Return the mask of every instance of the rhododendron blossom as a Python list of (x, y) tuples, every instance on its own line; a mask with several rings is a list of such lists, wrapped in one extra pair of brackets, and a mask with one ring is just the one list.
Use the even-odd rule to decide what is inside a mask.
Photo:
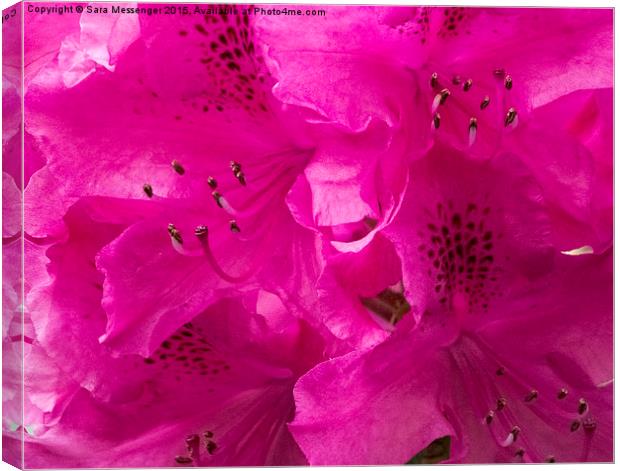
[(3, 406), (4, 459), (20, 468), (172, 467), (515, 462), (597, 462), (613, 460), (612, 281), (613, 226), (612, 125), (613, 66), (611, 9), (586, 9), (281, 5), (117, 4), (61, 4), (25, 2), (5, 11), (3, 67)]

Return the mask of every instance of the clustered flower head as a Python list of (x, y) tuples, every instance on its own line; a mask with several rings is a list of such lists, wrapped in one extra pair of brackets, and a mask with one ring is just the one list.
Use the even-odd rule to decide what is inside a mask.
[[(612, 461), (612, 360), (612, 10), (447, 7), (310, 6), (321, 15), (247, 15), (248, 5), (218, 6), (208, 13), (178, 4), (189, 14), (163, 15), (105, 13), (49, 17), (25, 12), (24, 79), (24, 204), (25, 294), (22, 324), (19, 286), (4, 283), (3, 353), (19, 362), (23, 330), (24, 397), (18, 370), (6, 369), (3, 395), (6, 409), (24, 408), (24, 417), (4, 413), (4, 448), (17, 454), (23, 433), (27, 468), (295, 465)], [(4, 211), (4, 267), (20, 257), (19, 214)], [(19, 170), (5, 164), (3, 178), (5, 208), (20, 199)], [(19, 145), (19, 120), (7, 122), (2, 148)], [(3, 74), (3, 98), (16, 101), (16, 83)]]

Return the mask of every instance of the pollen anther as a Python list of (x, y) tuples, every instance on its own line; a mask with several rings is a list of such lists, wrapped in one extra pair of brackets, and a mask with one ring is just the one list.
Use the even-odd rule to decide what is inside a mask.
[(441, 126), (440, 125), (441, 118), (439, 113), (435, 113), (433, 119), (433, 125), (435, 129), (437, 129)]
[(511, 90), (513, 85), (513, 83), (512, 79), (510, 75), (506, 75), (504, 82), (505, 87), (507, 90)]
[(173, 160), (171, 163), (171, 165), (174, 170), (177, 174), (182, 175), (185, 173), (185, 169), (184, 168), (177, 160)]
[(489, 96), (485, 96), (480, 105), (480, 109), (483, 110), (488, 107), (488, 106), (490, 103), (490, 98)]
[(464, 82), (463, 87), (463, 91), (467, 92), (468, 91), (470, 90), (473, 84), (473, 80), (472, 79), (468, 79), (468, 80)]
[(207, 180), (207, 182), (210, 188), (215, 189), (217, 188), (217, 183), (216, 179), (211, 176), (209, 176)]
[(538, 391), (536, 390), (531, 390), (527, 395), (525, 398), (525, 402), (529, 402), (527, 403), (534, 401), (538, 396)]
[(197, 237), (201, 237), (200, 238), (205, 236), (208, 235), (208, 227), (204, 225), (200, 225), (195, 228), (194, 233)]
[(183, 243), (182, 237), (181, 234), (175, 226), (174, 224), (170, 223), (168, 226), (168, 231), (170, 236), (176, 241), (181, 244)]
[(562, 388), (558, 393), (557, 397), (560, 401), (561, 400), (565, 399), (568, 395), (568, 391), (566, 388)]
[(143, 190), (147, 197), (152, 198), (153, 194), (153, 190), (151, 185), (147, 183), (143, 185)]
[(508, 111), (505, 118), (505, 122), (504, 123), (506, 127), (513, 123), (515, 120), (517, 116), (517, 111), (513, 108), (511, 107)]
[(230, 223), (230, 228), (231, 232), (235, 233), (239, 233), (240, 232), (240, 228), (235, 220), (231, 220)]
[(431, 87), (433, 88), (437, 86), (438, 82), (438, 75), (435, 71), (431, 76), (430, 83)]
[(579, 401), (578, 408), (578, 412), (581, 416), (582, 415), (586, 413), (588, 409), (588, 405), (586, 400), (584, 398), (580, 398)]

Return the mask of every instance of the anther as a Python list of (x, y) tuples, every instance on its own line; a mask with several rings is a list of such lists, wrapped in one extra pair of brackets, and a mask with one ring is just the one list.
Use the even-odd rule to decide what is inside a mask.
[(230, 161), (230, 166), (233, 172), (237, 172), (241, 170), (241, 164), (233, 160), (234, 161)]
[(437, 109), (439, 105), (443, 105), (448, 97), (450, 96), (450, 91), (446, 88), (444, 88), (434, 97), (432, 105), (432, 112), (434, 113)]
[(502, 397), (497, 400), (497, 410), (500, 411), (503, 409), (504, 409), (507, 404), (507, 400), (504, 398)]
[(585, 431), (589, 432), (593, 432), (596, 430), (597, 424), (595, 420), (590, 417), (583, 421), (583, 427)]
[(182, 175), (185, 173), (185, 169), (184, 168), (177, 160), (173, 160), (171, 163), (171, 165), (174, 170), (177, 174)]
[(197, 434), (193, 434), (186, 436), (185, 440), (186, 446), (188, 453), (191, 458), (198, 458), (199, 454), (200, 438)]
[(215, 435), (214, 434), (213, 432), (208, 430), (204, 432), (204, 437), (207, 438), (211, 438)]
[(511, 90), (513, 85), (513, 83), (512, 79), (510, 75), (506, 75), (504, 81), (505, 88), (508, 90)]
[(210, 188), (215, 189), (217, 188), (217, 181), (211, 176), (209, 176), (207, 180), (207, 182)]
[(179, 455), (175, 457), (175, 461), (179, 464), (188, 464), (193, 462), (193, 459), (189, 457)]
[(176, 241), (181, 244), (183, 243), (182, 237), (180, 232), (177, 229), (174, 224), (170, 223), (168, 226), (168, 231), (170, 236)]
[(555, 463), (556, 461), (554, 456), (552, 455), (551, 455), (547, 457), (545, 461), (548, 463)]
[(515, 457), (523, 457), (525, 453), (525, 450), (523, 448), (519, 448), (515, 453)]
[(506, 127), (514, 122), (517, 116), (517, 111), (513, 108), (511, 107), (508, 111), (505, 118), (505, 122), (504, 123)]
[(532, 390), (526, 395), (525, 400), (525, 402), (529, 402), (527, 403), (534, 401), (538, 396), (538, 391), (536, 390)]
[(436, 72), (431, 75), (430, 84), (432, 88), (435, 88), (437, 86), (438, 82), (438, 75)]
[(486, 415), (484, 420), (487, 425), (492, 423), (494, 416), (494, 411), (490, 410), (487, 415)]
[(223, 208), (223, 206), (221, 202), (222, 195), (219, 192), (215, 191), (211, 193), (215, 201), (220, 208)]
[(557, 398), (560, 400), (562, 400), (566, 398), (568, 394), (568, 390), (566, 388), (562, 388), (558, 393)]
[(240, 170), (235, 172), (234, 173), (234, 174), (237, 179), (240, 183), (241, 185), (246, 186), (246, 182), (245, 177), (242, 171)]
[(477, 124), (477, 120), (475, 117), (471, 117), (473, 118), (470, 118), (469, 129), (469, 146), (472, 146), (476, 140), (477, 130), (478, 125)]
[(576, 431), (580, 428), (581, 422), (578, 420), (574, 420), (572, 423), (570, 428), (571, 432), (575, 432)]
[(487, 94), (487, 96), (485, 96), (480, 105), (480, 109), (483, 110), (488, 107), (488, 106), (490, 103), (490, 98)]
[(501, 68), (496, 68), (498, 69), (494, 69), (493, 74), (498, 77), (504, 77), (505, 75), (505, 70)]
[(452, 83), (455, 85), (459, 85), (461, 83), (461, 79), (460, 76), (456, 75), (452, 78)]
[(195, 236), (201, 238), (207, 235), (208, 235), (208, 230), (207, 226), (203, 225), (200, 225), (196, 227), (194, 231)]
[(514, 426), (510, 432), (505, 440), (501, 444), (502, 447), (506, 447), (510, 446), (516, 441), (518, 437), (520, 432), (520, 428), (518, 426)]
[(450, 91), (446, 88), (444, 88), (440, 93), (440, 101), (439, 103), (443, 105), (448, 97), (450, 96)]
[(211, 455), (215, 452), (217, 448), (217, 444), (214, 441), (210, 440), (206, 443), (207, 452)]
[(580, 398), (579, 401), (578, 408), (578, 412), (581, 416), (582, 415), (588, 410), (588, 406), (587, 402), (584, 398)]
[(239, 233), (240, 231), (240, 229), (236, 221), (235, 220), (231, 220), (230, 223), (230, 230), (234, 233)]
[(143, 190), (147, 197), (152, 198), (153, 194), (153, 190), (151, 185), (147, 183), (143, 185)]
[(433, 119), (433, 125), (435, 129), (438, 129), (440, 126), (440, 122), (441, 118), (439, 113), (435, 113)]
[(470, 90), (473, 84), (473, 80), (472, 79), (468, 79), (468, 80), (464, 82), (463, 87), (463, 91), (467, 92), (468, 91)]

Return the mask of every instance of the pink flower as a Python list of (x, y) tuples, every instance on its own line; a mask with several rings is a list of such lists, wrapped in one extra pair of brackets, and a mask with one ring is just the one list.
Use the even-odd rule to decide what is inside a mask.
[(297, 378), (324, 358), (324, 351), (329, 347), (315, 330), (290, 315), (278, 297), (265, 291), (249, 288), (245, 294), (231, 291), (187, 323), (172, 329), (160, 343), (150, 350), (146, 358), (134, 354), (115, 356), (109, 347), (97, 339), (106, 326), (106, 315), (101, 306), (103, 277), (94, 264), (95, 255), (130, 224), (139, 212), (150, 206), (150, 202), (85, 197), (69, 209), (65, 222), (68, 232), (66, 241), (54, 244), (47, 250), (49, 275), (28, 297), (27, 304), (32, 314), (37, 346), (49, 358), (50, 366), (37, 365), (57, 382), (34, 380), (30, 383), (34, 396), (45, 399), (49, 414), (31, 419), (26, 448), (27, 467), (171, 466), (180, 465), (256, 465), (305, 464), (305, 460), (286, 428), (294, 413), (292, 389)]
[[(550, 222), (537, 182), (518, 159), (506, 152), (486, 161), (476, 161), (441, 145), (411, 167), (412, 183), (397, 218), (384, 232), (394, 243), (403, 265), (404, 295), (413, 308), (388, 339), (373, 349), (361, 350), (321, 364), (301, 378), (295, 389), (297, 415), (290, 428), (311, 464), (353, 464), (404, 463), (433, 440), (445, 436), (452, 437), (451, 460), (459, 462), (528, 461), (607, 461), (611, 459), (612, 302), (611, 253), (569, 257), (554, 249)], [(352, 434), (362, 432), (364, 440), (350, 440)]]
[[(26, 191), (27, 232), (34, 236), (59, 235), (63, 232), (62, 214), (83, 195), (112, 196), (146, 203), (126, 230), (101, 251), (96, 262), (105, 275), (104, 304), (109, 319), (101, 340), (121, 352), (147, 355), (179, 325), (197, 315), (233, 285), (262, 286), (294, 301), (310, 289), (321, 268), (317, 234), (298, 225), (290, 214), (284, 198), (317, 147), (330, 145), (330, 138), (322, 144), (308, 139), (303, 124), (284, 116), (269, 92), (269, 78), (254, 44), (252, 25), (239, 15), (195, 15), (172, 17), (140, 17), (140, 37), (134, 41), (135, 26), (103, 21), (101, 25), (90, 25), (96, 16), (84, 14), (81, 24), (81, 59), (72, 60), (69, 71), (83, 70), (85, 74), (67, 79), (67, 63), (62, 61), (62, 49), (56, 61), (47, 65), (31, 83), (26, 99), (29, 111), (25, 125), (36, 141), (37, 149), (46, 156), (47, 165), (33, 176)], [(118, 35), (129, 40), (114, 57), (114, 71), (99, 67), (98, 53), (118, 42)], [(112, 33), (88, 35), (96, 27)]]
[[(611, 10), (580, 10), (578, 16), (572, 9), (530, 9), (442, 7), (415, 7), (407, 8), (362, 7), (354, 8), (334, 6), (327, 8), (324, 16), (300, 16), (292, 23), (287, 16), (261, 16), (258, 21), (259, 38), (265, 43), (268, 66), (277, 80), (273, 93), (283, 102), (302, 107), (309, 121), (337, 123), (355, 131), (365, 130), (376, 120), (395, 130), (401, 127), (417, 141), (418, 150), (424, 150), (425, 139), (431, 129), (458, 147), (472, 147), (473, 152), (483, 155), (496, 147), (500, 137), (533, 109), (575, 90), (611, 87), (612, 72), (612, 31)], [(476, 132), (472, 132), (471, 117), (476, 119)], [(331, 70), (326, 77), (322, 70)]]

